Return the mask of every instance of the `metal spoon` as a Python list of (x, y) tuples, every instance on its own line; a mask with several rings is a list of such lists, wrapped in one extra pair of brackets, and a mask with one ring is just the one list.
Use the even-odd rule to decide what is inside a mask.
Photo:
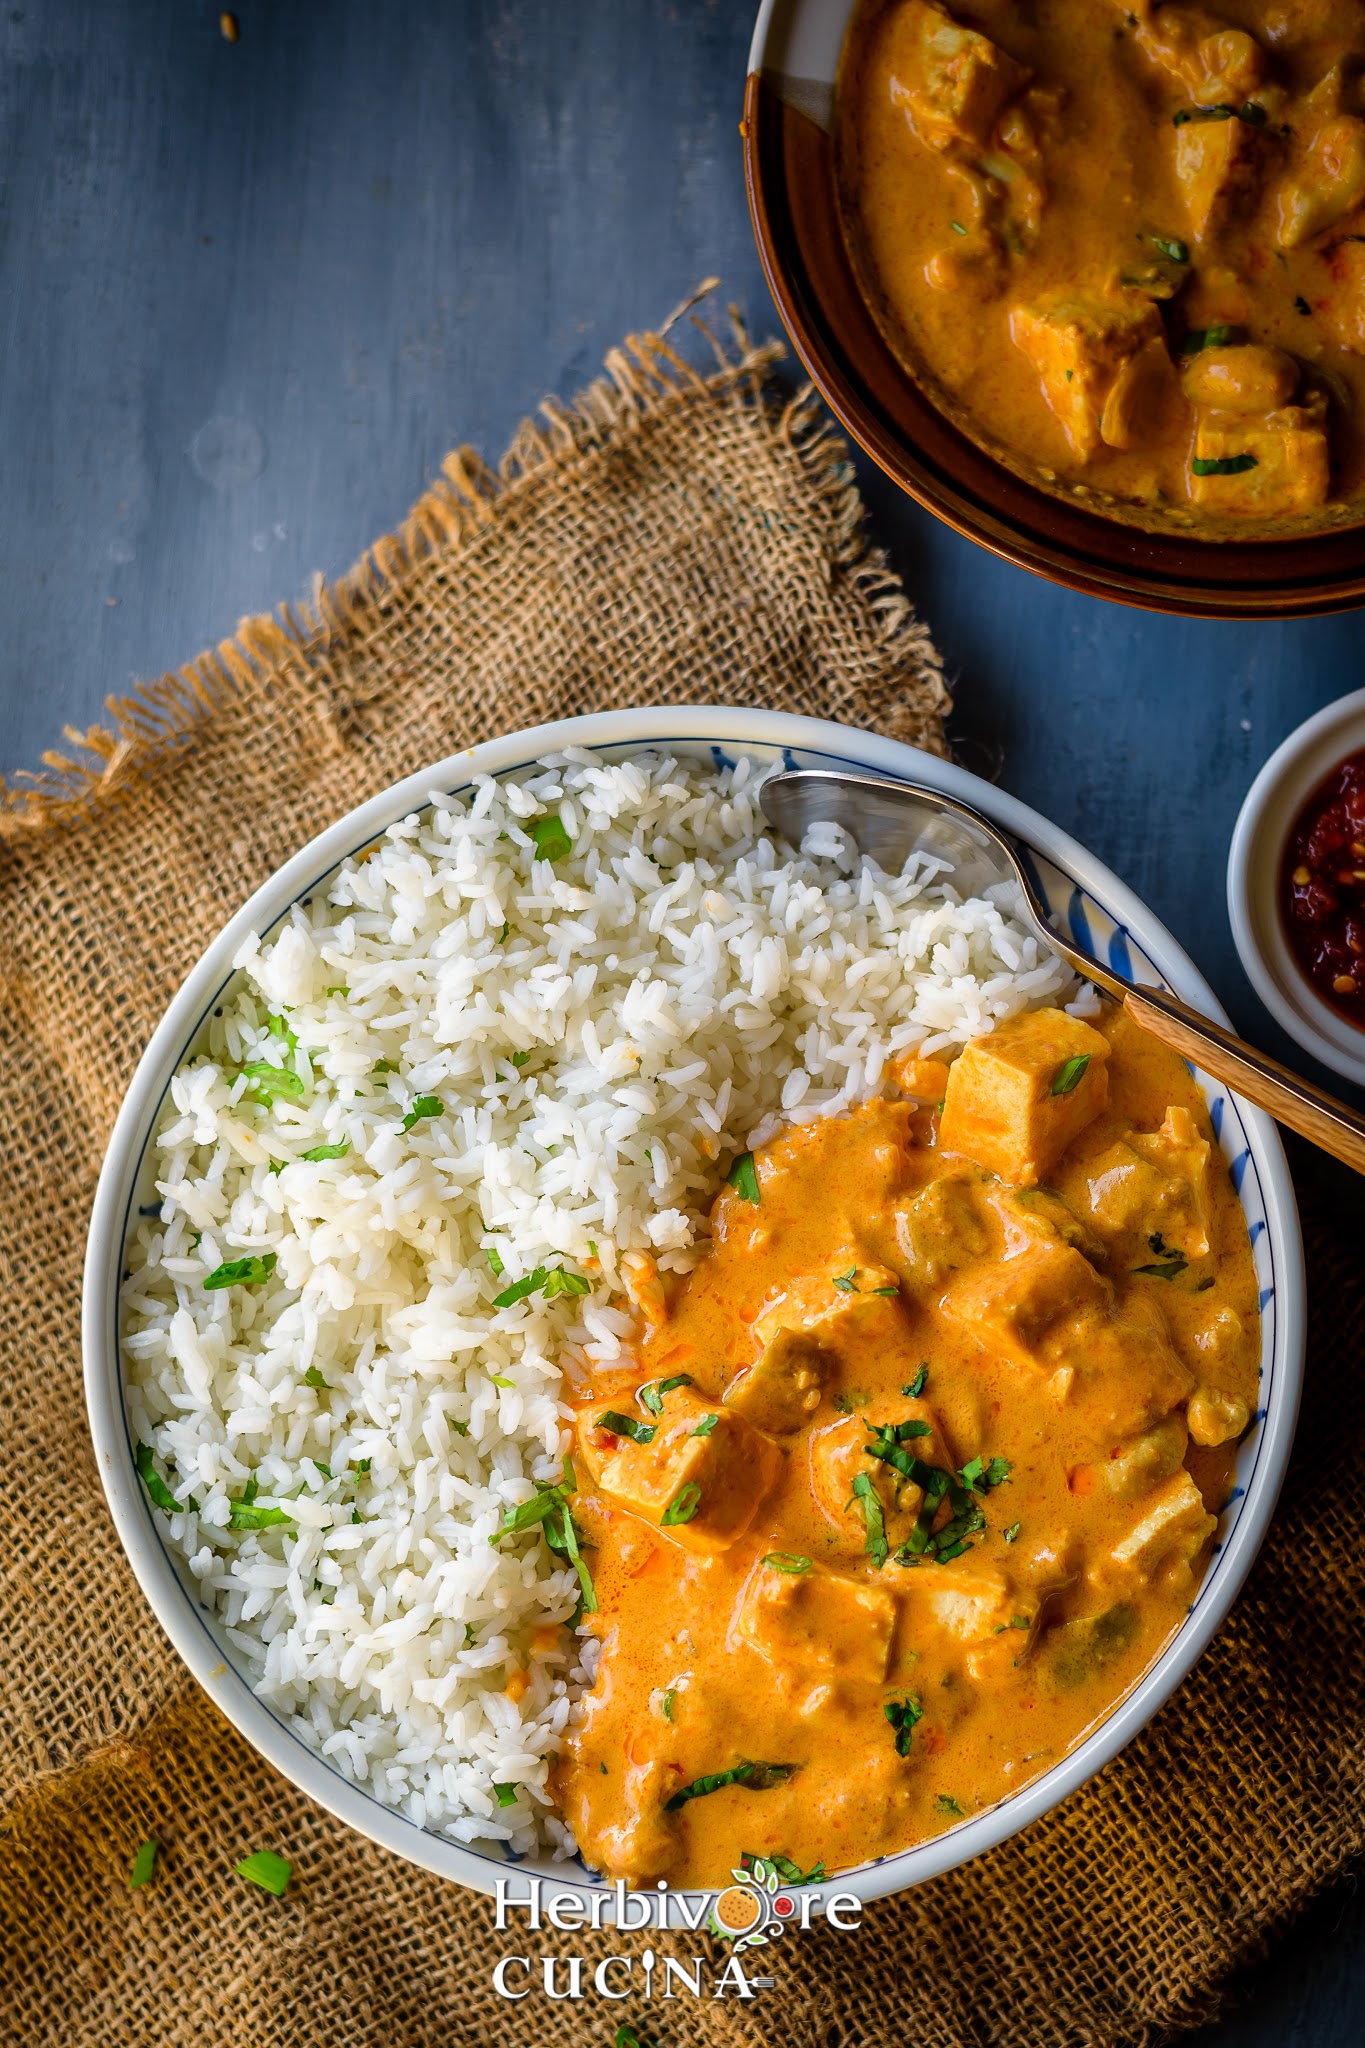
[(952, 865), (954, 886), (967, 896), (1009, 881), (1019, 886), (1027, 914), (1045, 943), (1106, 995), (1120, 1002), (1141, 1027), (1282, 1123), (1359, 1172), (1365, 1173), (1365, 1118), (1162, 989), (1135, 985), (1075, 946), (1055, 930), (1027, 866), (1012, 842), (969, 805), (922, 786), (884, 781), (850, 772), (813, 769), (780, 771), (763, 783), (759, 801), (771, 825), (798, 847), (812, 824), (833, 822), (848, 832), (862, 853), (890, 872), (899, 872), (909, 854), (920, 849)]

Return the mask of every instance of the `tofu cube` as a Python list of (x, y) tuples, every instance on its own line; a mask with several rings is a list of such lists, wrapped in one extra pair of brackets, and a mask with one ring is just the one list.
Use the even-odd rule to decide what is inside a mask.
[(1313, 311), (1332, 338), (1339, 346), (1354, 354), (1365, 355), (1365, 244), (1356, 238), (1338, 243), (1325, 252), (1324, 258), (1330, 281), (1325, 292), (1313, 300)]
[(1004, 105), (1027, 85), (1033, 74), (982, 34), (964, 26), (934, 0), (905, 0), (888, 23), (885, 54), (891, 76), (890, 94), (893, 105), (904, 112), (915, 134), (932, 149), (945, 150), (957, 143), (984, 150)]
[(1093, 1470), (1099, 1481), (1114, 1498), (1127, 1502), (1138, 1500), (1179, 1474), (1187, 1448), (1189, 1434), (1184, 1418), (1177, 1412), (1124, 1444), (1113, 1447), (1108, 1457)]
[(1365, 120), (1341, 112), (1323, 122), (1314, 133), (1295, 176), (1283, 185), (1278, 196), (1278, 238), (1281, 248), (1296, 248), (1325, 232), (1365, 200)]
[(723, 1393), (723, 1404), (759, 1429), (774, 1435), (788, 1434), (803, 1427), (820, 1406), (832, 1359), (810, 1333), (781, 1327), (766, 1345), (756, 1362), (738, 1374)]
[[(766, 1347), (783, 1329), (815, 1336), (828, 1349), (836, 1346), (840, 1331), (879, 1314), (885, 1300), (876, 1290), (897, 1288), (897, 1275), (885, 1267), (864, 1260), (852, 1247), (844, 1247), (834, 1256), (828, 1269), (800, 1275), (777, 1294), (755, 1319), (752, 1327), (756, 1340)], [(852, 1274), (852, 1286), (835, 1285)]]
[(1197, 243), (1218, 232), (1231, 220), (1250, 207), (1259, 192), (1270, 157), (1265, 131), (1236, 118), (1218, 121), (1191, 121), (1175, 130), (1175, 168), (1177, 182), (1185, 200), (1192, 237)]
[(1123, 1244), (1129, 1263), (1158, 1262), (1172, 1252), (1190, 1261), (1206, 1257), (1210, 1248), (1208, 1166), (1210, 1149), (1190, 1124), (1195, 1143), (1188, 1147), (1170, 1146), (1160, 1134), (1135, 1134), (1130, 1142), (1119, 1142), (1099, 1155), (1087, 1168), (1084, 1184), (1091, 1216), (1097, 1230), (1112, 1244)]
[(783, 1460), (780, 1448), (740, 1416), (684, 1387), (668, 1393), (663, 1415), (644, 1444), (602, 1430), (597, 1403), (580, 1416), (578, 1435), (583, 1461), (597, 1489), (687, 1550), (703, 1554), (721, 1552), (742, 1535), (777, 1478)]
[(1122, 368), (1151, 341), (1164, 339), (1160, 316), (1152, 300), (1136, 292), (1120, 297), (1057, 296), (1033, 306), (1017, 306), (1010, 315), (1011, 339), (1037, 370), (1045, 400), (1062, 427), (1072, 451), (1084, 459), (1093, 455), (1102, 444), (1102, 421), (1107, 400)]
[(962, 1654), (963, 1669), (975, 1684), (997, 1683), (1029, 1651), (1037, 1634), (1041, 1604), (1036, 1594), (1019, 1590), (1000, 1569), (979, 1563), (973, 1556), (965, 1556), (945, 1566), (922, 1566), (906, 1569), (896, 1575), (896, 1589), (902, 1605), (904, 1635), (911, 1643), (922, 1643), (927, 1633), (937, 1636), (941, 1644)]
[(1110, 1559), (1115, 1567), (1149, 1580), (1163, 1565), (1190, 1568), (1217, 1526), (1215, 1518), (1207, 1512), (1197, 1486), (1188, 1471), (1183, 1468), (1145, 1501), (1142, 1513), (1124, 1537), (1113, 1548)]
[(1268, 518), (1288, 516), (1313, 510), (1325, 502), (1330, 485), (1330, 453), (1326, 427), (1326, 401), (1316, 392), (1305, 404), (1284, 407), (1256, 418), (1221, 411), (1201, 413), (1197, 419), (1189, 485), (1192, 504), (1234, 515)]
[(885, 1683), (898, 1607), (892, 1593), (868, 1580), (831, 1572), (814, 1566), (801, 1573), (787, 1573), (759, 1561), (746, 1584), (733, 1623), (733, 1637), (757, 1651), (777, 1671), (780, 1681), (808, 1694), (814, 1685), (823, 1691), (834, 1673), (844, 1682), (873, 1689)]
[(1015, 1017), (968, 1045), (952, 1065), (939, 1133), (942, 1150), (965, 1154), (1004, 1180), (1031, 1187), (1046, 1177), (1067, 1146), (1104, 1106), (1108, 1096), (1109, 1041), (1084, 1022), (1056, 1009), (1041, 1009)]
[(1026, 1242), (999, 1261), (949, 1288), (943, 1299), (943, 1312), (973, 1335), (982, 1346), (1023, 1365), (1053, 1365), (1054, 1339), (1070, 1335), (1073, 1322), (1084, 1313), (1109, 1307), (1111, 1287), (1077, 1248), (1057, 1240)]

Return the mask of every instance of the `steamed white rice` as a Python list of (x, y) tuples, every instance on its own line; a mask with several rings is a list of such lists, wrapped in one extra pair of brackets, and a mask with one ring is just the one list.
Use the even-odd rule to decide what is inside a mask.
[[(1008, 896), (957, 902), (947, 873), (920, 859), (895, 878), (858, 859), (836, 829), (825, 828), (795, 857), (765, 830), (752, 762), (714, 770), (659, 754), (613, 765), (575, 751), (407, 818), (237, 961), (238, 975), (173, 1086), (154, 1144), (156, 1195), (129, 1242), (122, 1328), (130, 1425), (180, 1506), (163, 1524), (266, 1701), (347, 1776), (422, 1825), (455, 1838), (573, 1849), (545, 1791), (548, 1770), (592, 1667), (591, 1640), (554, 1625), (573, 1615), (579, 1586), (536, 1534), (495, 1543), (504, 1512), (559, 1476), (567, 1444), (564, 1375), (617, 1359), (633, 1328), (621, 1287), (643, 1255), (674, 1271), (695, 1260), (721, 1174), (734, 1154), (791, 1122), (836, 1112), (877, 1091), (892, 1054), (951, 1049), (1029, 1004), (1075, 996), (1073, 977), (1019, 923)], [(538, 1267), (563, 1266), (592, 1280), (591, 1293), (494, 1307), (496, 1294)], [(222, 1262), (276, 1256), (263, 1284), (204, 1288)], [(231, 1501), (255, 1486), (255, 1503), (291, 1519), (260, 1531), (230, 1529)], [(535, 833), (557, 817), (572, 847), (553, 861), (536, 858)], [(258, 1061), (292, 1077), (264, 1104), (244, 1068)], [(345, 1144), (343, 1156), (305, 1163), (306, 1151)], [(440, 1108), (402, 1127), (423, 1096)]]

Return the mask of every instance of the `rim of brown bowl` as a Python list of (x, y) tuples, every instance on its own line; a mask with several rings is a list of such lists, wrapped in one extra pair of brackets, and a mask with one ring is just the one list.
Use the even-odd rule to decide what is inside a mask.
[(804, 82), (760, 67), (748, 72), (742, 133), (750, 213), (764, 271), (783, 322), (805, 369), (843, 427), (888, 476), (946, 524), (1005, 559), (1069, 589), (1158, 611), (1215, 618), (1300, 617), (1346, 610), (1365, 602), (1365, 525), (1281, 539), (1216, 541), (1151, 532), (1103, 517), (1032, 485), (962, 433), (918, 384), (887, 342), (860, 287), (844, 241), (831, 133), (798, 104)]

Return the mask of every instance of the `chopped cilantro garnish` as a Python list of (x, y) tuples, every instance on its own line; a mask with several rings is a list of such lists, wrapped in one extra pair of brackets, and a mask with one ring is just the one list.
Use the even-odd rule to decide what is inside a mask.
[(656, 1433), (656, 1425), (637, 1422), (632, 1418), (617, 1411), (606, 1411), (597, 1418), (597, 1426), (619, 1437), (624, 1437), (640, 1445), (649, 1445)]
[(515, 1389), (515, 1383), (511, 1378), (497, 1373), (490, 1373), (489, 1378), (494, 1385), (504, 1389)]
[(346, 1156), (350, 1149), (349, 1140), (343, 1140), (335, 1144), (324, 1144), (311, 1148), (302, 1154), (303, 1163), (317, 1163)]
[(923, 1708), (919, 1698), (908, 1696), (904, 1699), (887, 1701), (883, 1709), (885, 1718), (895, 1732), (895, 1747), (897, 1755), (905, 1759), (909, 1753), (913, 1731), (923, 1714)]
[(922, 1363), (912, 1381), (902, 1389), (903, 1395), (909, 1398), (917, 1398), (922, 1394), (927, 1378), (928, 1368), (927, 1363)]
[(1229, 456), (1214, 458), (1193, 457), (1191, 463), (1192, 474), (1197, 477), (1220, 476), (1241, 474), (1258, 466), (1258, 458), (1254, 453), (1245, 452)]
[(1008, 1544), (1014, 1543), (1020, 1533), (1021, 1523), (1015, 1522), (1003, 1531), (1004, 1541)]
[(230, 1499), (229, 1526), (232, 1530), (251, 1531), (278, 1526), (294, 1527), (294, 1519), (283, 1509), (276, 1507), (260, 1507), (255, 1504), (256, 1481), (252, 1480), (241, 1498)]
[(223, 1263), (206, 1276), (202, 1284), (206, 1291), (220, 1290), (236, 1285), (259, 1285), (269, 1279), (277, 1263), (277, 1253), (271, 1252), (260, 1256), (249, 1255)]
[(557, 812), (530, 821), (528, 829), (534, 845), (536, 858), (553, 862), (570, 853), (573, 842)]
[(657, 1416), (663, 1413), (663, 1396), (679, 1387), (694, 1385), (692, 1375), (678, 1374), (656, 1382), (645, 1383), (638, 1391), (637, 1397), (643, 1407), (649, 1412)]
[(1145, 1264), (1132, 1269), (1135, 1274), (1160, 1278), (1169, 1281), (1178, 1277), (1188, 1269), (1188, 1261), (1178, 1256), (1162, 1262)]
[(264, 1106), (278, 1097), (301, 1099), (305, 1093), (304, 1083), (296, 1073), (265, 1061), (254, 1061), (244, 1066), (242, 1071), (250, 1083), (247, 1093)]
[(898, 1284), (879, 1286), (869, 1291), (874, 1295), (879, 1296), (896, 1296), (901, 1292)]
[(832, 1284), (838, 1290), (844, 1292), (854, 1292), (858, 1291), (856, 1278), (858, 1269), (854, 1266), (845, 1274), (833, 1277)]
[(329, 1385), (319, 1368), (315, 1365), (310, 1365), (307, 1369), (304, 1376), (305, 1384), (312, 1388), (320, 1390), (329, 1390)]
[(935, 1798), (935, 1808), (941, 1814), (962, 1818), (964, 1810), (955, 1798), (950, 1795), (940, 1794)]
[(569, 1495), (575, 1484), (572, 1464), (566, 1458), (562, 1484), (551, 1486), (538, 1481), (535, 1495), (529, 1500), (507, 1510), (502, 1525), (491, 1540), (496, 1543), (511, 1535), (522, 1534), (538, 1526), (548, 1549), (566, 1559), (573, 1568), (580, 1585), (580, 1612), (596, 1612), (597, 1601), (591, 1576), (580, 1550), (580, 1535), (569, 1504)]
[(549, 1301), (562, 1296), (580, 1296), (590, 1294), (591, 1284), (584, 1276), (562, 1267), (552, 1269), (546, 1274), (543, 1290), (545, 1300)]
[(423, 1094), (416, 1097), (411, 1107), (402, 1120), (402, 1128), (405, 1132), (411, 1130), (417, 1122), (442, 1116), (444, 1109), (444, 1105), (440, 1097), (430, 1094)]
[(1069, 1094), (1079, 1085), (1091, 1061), (1091, 1054), (1086, 1053), (1073, 1056), (1062, 1063), (1053, 1075), (1050, 1090), (1052, 1096), (1057, 1097)]
[(847, 1507), (851, 1508), (856, 1504), (861, 1507), (866, 1526), (865, 1551), (879, 1570), (885, 1565), (889, 1551), (883, 1509), (871, 1478), (867, 1473), (859, 1472), (852, 1481), (852, 1497)]
[(700, 1486), (695, 1483), (689, 1483), (680, 1489), (669, 1502), (661, 1517), (661, 1527), (677, 1526), (689, 1522), (694, 1518), (701, 1503), (702, 1495)]
[(664, 1719), (671, 1723), (674, 1718), (674, 1708), (677, 1691), (676, 1687), (670, 1687), (663, 1694), (661, 1700), (661, 1712)]
[(760, 1187), (752, 1151), (746, 1151), (736, 1157), (727, 1176), (728, 1184), (745, 1200), (757, 1206), (761, 1199)]
[(289, 1883), (292, 1871), (292, 1862), (270, 1851), (257, 1851), (250, 1854), (235, 1866), (235, 1873), (276, 1897), (283, 1895)]
[(154, 1455), (151, 1447), (144, 1443), (139, 1443), (135, 1455), (136, 1469), (154, 1505), (164, 1513), (173, 1514), (185, 1512), (155, 1468), (153, 1461)]
[(763, 1563), (775, 1570), (788, 1575), (800, 1575), (811, 1569), (813, 1561), (810, 1557), (786, 1552), (774, 1552), (764, 1555)]
[(1009, 1625), (1011, 1629), (1028, 1631), (1032, 1626), (1032, 1618), (1027, 1615), (1016, 1614), (1012, 1616)]
[(153, 1875), (159, 1845), (155, 1839), (147, 1839), (139, 1846), (131, 1866), (128, 1879), (129, 1890), (136, 1890), (148, 1883)]
[(1151, 238), (1158, 252), (1172, 262), (1183, 265), (1189, 262), (1188, 244), (1178, 238), (1155, 235)]
[(564, 1268), (548, 1268), (539, 1265), (529, 1274), (515, 1282), (494, 1297), (494, 1306), (500, 1308), (509, 1307), (538, 1291), (543, 1291), (546, 1301), (565, 1295), (586, 1295), (591, 1291), (590, 1284), (584, 1277)]
[(519, 1070), (527, 1064), (532, 1056), (531, 1051), (527, 1050), (513, 1052), (510, 1057), (512, 1065)]
[(490, 1247), (486, 1251), (487, 1262), (494, 1276), (499, 1278), (505, 1270), (503, 1261), (496, 1248)]
[(717, 1413), (708, 1413), (702, 1417), (695, 1428), (689, 1432), (690, 1436), (696, 1438), (709, 1438), (713, 1432), (720, 1418)]
[(745, 1761), (730, 1769), (698, 1778), (675, 1793), (665, 1803), (664, 1812), (677, 1811), (689, 1801), (731, 1786), (740, 1786), (752, 1791), (764, 1791), (787, 1781), (800, 1766), (794, 1765)]
[(494, 1783), (492, 1788), (496, 1797), (499, 1808), (505, 1808), (515, 1805), (517, 1801), (519, 1788), (515, 1785), (510, 1783)]
[(370, 1072), (375, 1075), (395, 1073), (400, 1071), (398, 1063), (385, 1059), (381, 1059), (374, 1064)]

